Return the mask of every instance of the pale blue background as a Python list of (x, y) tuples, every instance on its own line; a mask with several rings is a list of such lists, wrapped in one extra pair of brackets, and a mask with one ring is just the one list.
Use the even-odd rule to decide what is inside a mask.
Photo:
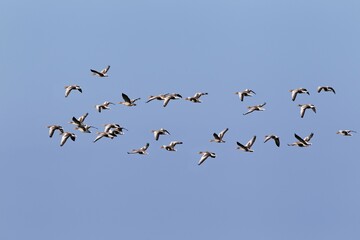
[[(253, 240), (356, 239), (360, 239), (360, 185), (359, 134), (347, 139), (334, 133), (339, 129), (359, 130), (360, 44), (360, 1), (229, 1), (31, 1), (4, 1), (0, 2), (0, 25), (1, 35), (0, 56), (2, 112), (1, 116), (0, 205), (0, 240), (36, 239), (40, 240), (87, 239), (246, 239)], [(77, 132), (78, 139), (59, 148), (60, 136), (49, 139), (47, 125), (60, 124), (68, 131), (74, 131), (68, 121), (89, 111), (86, 123), (100, 127), (107, 122), (117, 122), (129, 129), (125, 135), (113, 140), (105, 139), (92, 143), (96, 135)], [(199, 105), (182, 100), (173, 101), (164, 109), (159, 102), (143, 103), (149, 95), (176, 91), (185, 96), (191, 96), (198, 91), (210, 92)], [(135, 109), (117, 105), (99, 115), (93, 106), (106, 100), (119, 102), (123, 91), (133, 98), (143, 97)], [(292, 148), (285, 145), (294, 141), (294, 131), (302, 136), (315, 132), (311, 148)], [(236, 150), (236, 141), (245, 142), (254, 135), (258, 135), (253, 154)], [(318, 109), (317, 115), (308, 111), (304, 119), (299, 118), (298, 103), (314, 103)], [(200, 149), (217, 152), (218, 158), (207, 160), (201, 167), (197, 166)], [(218, 132), (229, 126), (225, 144), (209, 143), (213, 132)], [(281, 135), (282, 147), (277, 149), (273, 143), (262, 144), (263, 136), (269, 133)], [(311, 95), (301, 95), (292, 103), (288, 89), (306, 86)], [(150, 142), (149, 156), (126, 155), (126, 151), (142, 146)], [(89, 68), (101, 69), (110, 64), (109, 79), (92, 77)], [(184, 141), (175, 153), (163, 151), (159, 146), (173, 140)], [(262, 103), (267, 102), (266, 111), (243, 116), (247, 106)], [(258, 94), (241, 102), (233, 92), (252, 88)], [(154, 142), (151, 129), (167, 128), (172, 134)], [(73, 92), (68, 98), (64, 98), (64, 85), (79, 84), (84, 93)], [(316, 94), (318, 85), (331, 85), (337, 90), (337, 94), (328, 93)]]

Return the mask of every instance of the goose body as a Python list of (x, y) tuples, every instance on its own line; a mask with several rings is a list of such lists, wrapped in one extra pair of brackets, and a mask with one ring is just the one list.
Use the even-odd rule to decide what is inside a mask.
[(320, 93), (321, 91), (328, 92), (333, 92), (335, 95), (336, 93), (333, 87), (327, 86), (320, 86), (317, 88), (317, 92)]
[(176, 145), (179, 144), (183, 144), (183, 142), (179, 141), (173, 141), (168, 144), (170, 145), (163, 145), (159, 148), (162, 148), (168, 151), (177, 151), (175, 148)]
[(122, 97), (124, 100), (123, 102), (119, 102), (119, 104), (120, 104), (131, 107), (132, 106), (136, 106), (136, 103), (135, 102), (139, 100), (140, 100), (140, 98), (132, 99), (129, 98), (126, 94), (122, 93)]
[(300, 108), (300, 114), (301, 118), (303, 118), (306, 110), (309, 109), (313, 110), (314, 113), (316, 113), (316, 109), (315, 105), (311, 104), (300, 104), (298, 105)]
[(158, 140), (160, 135), (170, 135), (169, 131), (165, 130), (167, 129), (161, 128), (158, 130), (152, 130), (152, 132), (154, 135), (154, 137), (156, 141)]
[(99, 113), (103, 110), (108, 110), (110, 109), (109, 105), (111, 104), (114, 105), (114, 103), (106, 101), (102, 104), (96, 105), (95, 106), (95, 107)]
[(134, 149), (130, 152), (126, 152), (129, 154), (135, 154), (145, 155), (149, 154), (145, 151), (148, 149), (149, 145), (149, 143), (146, 143), (146, 145), (138, 149)]
[(82, 90), (80, 86), (78, 85), (68, 85), (70, 86), (65, 86), (65, 97), (68, 97), (71, 91), (74, 90), (78, 90), (81, 94), (82, 92)]
[(100, 71), (94, 70), (95, 69), (90, 69), (90, 70), (93, 74), (94, 75), (95, 75), (99, 77), (108, 77), (107, 73), (110, 68), (110, 65), (107, 66), (107, 67)]
[(291, 93), (292, 102), (293, 100), (294, 102), (297, 96), (297, 94), (302, 94), (306, 93), (306, 94), (310, 95), (310, 94), (306, 88), (299, 88), (295, 89), (289, 90)]
[(246, 152), (253, 152), (254, 150), (250, 148), (253, 146), (253, 145), (256, 139), (256, 136), (252, 136), (254, 137), (252, 138), (244, 145), (239, 142), (237, 142), (238, 147), (236, 148), (239, 149), (240, 149)]
[(358, 133), (356, 131), (352, 130), (340, 130), (335, 133), (338, 134), (345, 136), (352, 136), (352, 133)]
[(303, 147), (307, 147), (313, 145), (308, 141), (310, 141), (314, 134), (312, 133), (306, 137), (305, 138), (301, 138), (300, 136), (295, 133), (294, 135), (295, 137), (298, 141), (287, 145), (290, 146), (294, 146)]
[(265, 109), (266, 108), (262, 108), (266, 105), (266, 102), (260, 105), (250, 106), (249, 105), (248, 110), (245, 114), (244, 112), (243, 115), (246, 115), (251, 113), (255, 111), (264, 111)]
[(264, 144), (265, 143), (271, 139), (273, 139), (277, 147), (280, 147), (280, 138), (278, 136), (274, 135), (266, 135), (264, 140)]
[(205, 151), (201, 151), (198, 153), (202, 155), (198, 163), (198, 165), (201, 165), (208, 157), (215, 158), (216, 156), (217, 155), (213, 152)]
[(60, 141), (60, 146), (63, 146), (66, 142), (68, 139), (69, 138), (73, 141), (77, 140), (76, 139), (76, 135), (73, 133), (67, 132), (63, 132), (62, 134), (61, 143)]
[(244, 99), (244, 97), (249, 97), (254, 96), (251, 94), (256, 94), (253, 90), (249, 89), (245, 89), (244, 91), (235, 92), (235, 94), (237, 94), (242, 102)]
[(188, 97), (184, 99), (194, 103), (201, 103), (200, 97), (206, 95), (208, 95), (208, 93), (207, 93), (197, 92), (199, 93), (194, 93), (196, 94), (192, 97)]
[(218, 134), (214, 133), (213, 134), (214, 139), (211, 139), (210, 142), (222, 143), (226, 143), (225, 142), (223, 139), (223, 138), (225, 134), (228, 130), (228, 128), (225, 129)]
[(51, 138), (56, 130), (57, 130), (61, 133), (60, 134), (64, 133), (64, 131), (62, 127), (63, 126), (57, 125), (51, 125), (46, 127), (49, 128), (49, 137)]

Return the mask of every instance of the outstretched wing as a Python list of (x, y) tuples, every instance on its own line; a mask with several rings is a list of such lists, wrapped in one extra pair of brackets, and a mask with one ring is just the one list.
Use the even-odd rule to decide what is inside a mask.
[(122, 93), (122, 96), (125, 102), (131, 103), (131, 100), (130, 99), (126, 94)]

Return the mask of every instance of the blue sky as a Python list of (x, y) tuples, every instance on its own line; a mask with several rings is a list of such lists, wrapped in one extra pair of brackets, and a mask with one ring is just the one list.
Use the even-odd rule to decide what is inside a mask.
[[(359, 104), (355, 97), (358, 93), (360, 73), (358, 65), (360, 58), (359, 3), (355, 1), (200, 1), (4, 1), (0, 2), (1, 55), (0, 62), (2, 90), (0, 97), (3, 104), (0, 173), (0, 238), (8, 240), (35, 239), (184, 239), (360, 239), (359, 149), (359, 136), (344, 137), (334, 134), (340, 129), (359, 130)], [(91, 143), (97, 135), (76, 132), (78, 139), (59, 147), (60, 136), (49, 139), (47, 125), (60, 124), (68, 131), (75, 131), (69, 123), (73, 115), (77, 117), (89, 111), (86, 123), (99, 127), (106, 123), (117, 122), (130, 130), (123, 136)], [(182, 100), (173, 101), (164, 109), (158, 101), (145, 104), (147, 96), (175, 91), (186, 97), (200, 91), (208, 92), (201, 105)], [(122, 91), (132, 98), (142, 97), (137, 107), (111, 106), (111, 110), (97, 113), (93, 105), (107, 101), (120, 102)], [(285, 146), (294, 141), (294, 132), (303, 137), (314, 131), (313, 145), (308, 148), (297, 148)], [(247, 142), (253, 135), (257, 135), (253, 154), (236, 150), (236, 141)], [(213, 132), (218, 132), (229, 127), (224, 144), (209, 143)], [(204, 150), (216, 151), (217, 157), (197, 166), (200, 156), (196, 152)], [(299, 103), (314, 103), (318, 113), (307, 112), (303, 120), (299, 115)], [(282, 146), (277, 149), (273, 143), (263, 144), (263, 137), (271, 132), (280, 136)], [(126, 151), (143, 146), (146, 142), (150, 143), (148, 156), (127, 155)], [(109, 78), (97, 78), (91, 75), (89, 68), (101, 69), (110, 64)], [(266, 110), (243, 116), (247, 106), (259, 104), (267, 101)], [(254, 89), (256, 95), (241, 102), (234, 93), (247, 88)], [(311, 95), (299, 95), (295, 102), (291, 101), (289, 89), (306, 87)], [(183, 141), (176, 152), (167, 152), (159, 147), (173, 140)], [(79, 84), (84, 93), (72, 92), (68, 98), (64, 98), (64, 85)], [(163, 127), (172, 134), (154, 141), (151, 131)], [(315, 93), (318, 85), (332, 85), (338, 93)]]

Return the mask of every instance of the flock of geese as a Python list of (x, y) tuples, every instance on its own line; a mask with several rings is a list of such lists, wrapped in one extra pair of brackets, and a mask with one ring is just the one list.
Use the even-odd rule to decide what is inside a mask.
[[(96, 137), (93, 141), (94, 143), (103, 138), (108, 138), (113, 139), (119, 135), (123, 135), (127, 129), (116, 123), (104, 124), (104, 130), (97, 133)], [(63, 146), (69, 138), (74, 142), (77, 137), (75, 133), (64, 131), (62, 126), (58, 125), (48, 125), (49, 137), (52, 138), (55, 131), (59, 131), (61, 136), (60, 146)], [(87, 113), (77, 118), (72, 116), (72, 121), (68, 123), (75, 125), (75, 130), (85, 133), (91, 133), (90, 128), (99, 129), (84, 122), (89, 113)], [(177, 93), (167, 93), (165, 94), (153, 95), (148, 97), (146, 104), (154, 100), (158, 100), (163, 102), (163, 107), (167, 106), (171, 100), (182, 99), (181, 95)], [(312, 146), (310, 141), (314, 134), (312, 132), (304, 138), (295, 133), (294, 136), (296, 141), (286, 145), (290, 146), (305, 147)], [(252, 147), (256, 140), (256, 136), (254, 136), (245, 144), (237, 142), (237, 149), (247, 152), (253, 152)], [(123, 101), (117, 103), (129, 107), (133, 107), (140, 98), (131, 99), (128, 95), (122, 93)], [(304, 117), (306, 110), (310, 109), (316, 114), (316, 108), (314, 104), (297, 104), (300, 108), (300, 118)], [(213, 133), (213, 138), (209, 142), (222, 143), (226, 142), (222, 139), (229, 129), (227, 128), (219, 133)], [(290, 89), (292, 102), (300, 94), (305, 94), (310, 95), (309, 91), (305, 88)], [(246, 89), (242, 91), (234, 92), (239, 96), (240, 101), (244, 101), (245, 97), (250, 97), (256, 94), (252, 89)], [(201, 157), (198, 163), (200, 166), (207, 158), (216, 158), (216, 153), (208, 151), (200, 151)], [(108, 72), (111, 66), (108, 66), (100, 71), (90, 69), (93, 75), (103, 78), (108, 76)], [(150, 144), (146, 143), (143, 147), (129, 151), (128, 154), (137, 154), (146, 155)], [(81, 94), (83, 89), (78, 85), (65, 86), (65, 97), (69, 97), (72, 91), (78, 90)], [(266, 103), (253, 106), (249, 106), (247, 111), (243, 115), (249, 114), (255, 111), (264, 111)], [(194, 96), (184, 99), (194, 103), (201, 103), (200, 98), (209, 93), (197, 92)], [(170, 135), (169, 131), (163, 128), (156, 130), (152, 130), (155, 140), (158, 141), (161, 135)], [(99, 112), (110, 109), (110, 105), (116, 105), (106, 100), (104, 103), (95, 105), (96, 110)], [(170, 151), (176, 151), (175, 146), (184, 143), (180, 141), (172, 141), (167, 145), (162, 145), (161, 148)], [(273, 135), (265, 135), (264, 144), (272, 139), (277, 147), (280, 147), (280, 140), (279, 136)], [(336, 93), (333, 87), (327, 86), (319, 86), (316, 92), (329, 92)], [(335, 133), (345, 136), (351, 136), (357, 131), (351, 130), (340, 130)]]

